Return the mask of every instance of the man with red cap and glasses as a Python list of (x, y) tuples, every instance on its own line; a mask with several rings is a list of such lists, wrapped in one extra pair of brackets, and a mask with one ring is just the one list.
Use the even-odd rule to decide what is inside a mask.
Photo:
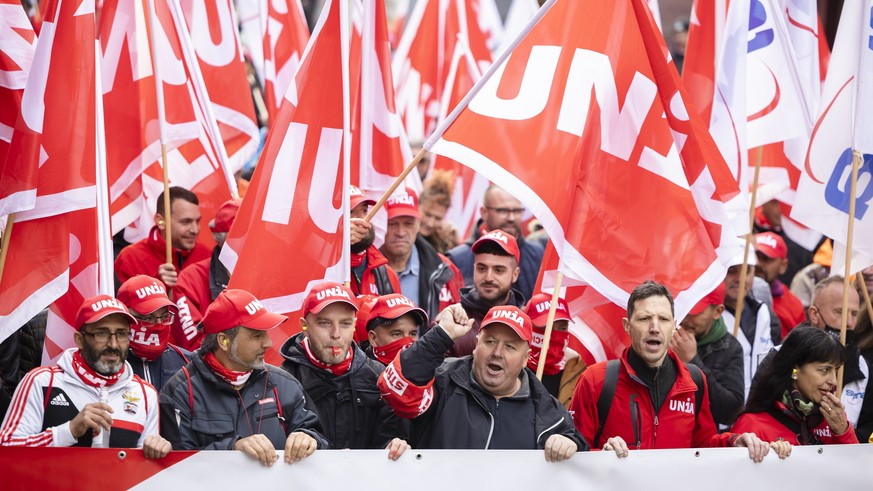
[(287, 321), (287, 317), (270, 312), (251, 294), (243, 290), (229, 289), (221, 293), (209, 307), (201, 323), (205, 334), (202, 344), (188, 365), (178, 372), (163, 388), (160, 395), (162, 418), (161, 433), (172, 442), (175, 449), (198, 450), (238, 450), (268, 466), (278, 460), (276, 448), (284, 448), (284, 461), (292, 464), (310, 455), (318, 448), (328, 448), (328, 443), (321, 434), (317, 416), (306, 409), (304, 393), (299, 382), (283, 370), (265, 363), (264, 356), (272, 344), (268, 331)]
[(124, 282), (118, 290), (118, 299), (126, 306), (136, 321), (131, 327), (129, 363), (135, 373), (160, 391), (163, 386), (176, 372), (187, 364), (191, 353), (169, 343), (170, 328), (177, 310), (176, 306), (167, 296), (165, 286), (160, 280), (144, 275), (138, 275)]
[(184, 349), (193, 350), (198, 348), (204, 334), (196, 328), (203, 316), (204, 311), (226, 288), (231, 274), (219, 260), (219, 255), (241, 204), (241, 199), (231, 199), (220, 206), (209, 226), (216, 244), (210, 257), (190, 265), (179, 274), (178, 282), (174, 290), (174, 299), (178, 308), (176, 319), (172, 322), (171, 337), (173, 342)]
[(730, 334), (722, 316), (726, 289), (724, 283), (720, 283), (712, 292), (698, 302), (680, 323), (680, 327), (672, 336), (670, 346), (682, 362), (694, 364), (702, 370), (706, 378), (712, 417), (721, 430), (727, 429), (733, 422), (744, 402), (744, 383), (743, 350), (736, 338)]
[(0, 446), (26, 446), (143, 448), (146, 458), (161, 458), (171, 450), (170, 443), (159, 435), (158, 391), (137, 376), (126, 361), (131, 325), (135, 320), (119, 300), (106, 294), (85, 299), (76, 316), (74, 339), (77, 347), (64, 351), (56, 366), (38, 367), (29, 372), (16, 389), (11, 406), (0, 429)]
[[(572, 320), (567, 303), (564, 299), (559, 297), (554, 316), (553, 325), (543, 371), (542, 383), (550, 393), (564, 403), (560, 395), (563, 391), (567, 399), (571, 398), (577, 380), (586, 366), (577, 353), (568, 347), (569, 339), (569, 325)], [(532, 332), (531, 352), (527, 365), (531, 371), (536, 372), (539, 364), (552, 297), (550, 293), (540, 293), (533, 296), (526, 306), (526, 314), (531, 318), (533, 327)], [(570, 367), (569, 371), (564, 369)]]
[(781, 325), (781, 340), (785, 338), (792, 329), (807, 320), (802, 302), (778, 278), (788, 269), (788, 248), (783, 238), (774, 232), (764, 232), (753, 235), (757, 259), (755, 274), (766, 281), (770, 287), (773, 300), (773, 309)]
[(461, 357), (471, 354), (475, 348), (480, 323), (490, 309), (496, 306), (511, 305), (522, 309), (525, 304), (525, 299), (521, 292), (512, 287), (519, 274), (518, 262), (520, 255), (516, 239), (502, 230), (498, 229), (481, 236), (472, 246), (474, 257), (473, 285), (460, 289), (461, 297), (460, 304), (468, 317), (474, 321), (473, 328), (456, 340), (449, 352), (451, 356)]
[(388, 261), (374, 245), (375, 237), (375, 229), (372, 224), (365, 220), (369, 207), (377, 203), (373, 200), (366, 198), (362, 191), (354, 186), (350, 186), (350, 212), (351, 290), (357, 295), (367, 294), (380, 295), (401, 292), (401, 287), (397, 274), (392, 268), (388, 267)]
[(409, 187), (392, 195), (385, 205), (388, 217), (385, 241), (380, 250), (389, 262), (390, 267), (399, 275), (402, 294), (413, 301), (424, 310), (429, 317), (436, 317), (438, 313), (449, 305), (460, 302), (460, 289), (464, 287), (464, 281), (460, 272), (450, 260), (437, 252), (429, 242), (419, 234), (421, 222), (417, 193)]
[(304, 301), (300, 321), (302, 332), (288, 339), (280, 351), (284, 359), (283, 368), (300, 381), (306, 394), (306, 407), (318, 414), (326, 436), (333, 448), (369, 449), (384, 448), (389, 449), (389, 458), (396, 459), (409, 447), (404, 440), (407, 432), (403, 423), (381, 400), (376, 381), (385, 366), (367, 357), (353, 341), (358, 306), (350, 289), (338, 283), (325, 282), (313, 286)]
[(543, 386), (526, 366), (530, 351), (532, 320), (520, 309), (513, 306), (498, 306), (490, 309), (482, 322), (473, 354), (462, 358), (443, 359), (443, 355), (455, 340), (471, 330), (473, 322), (459, 305), (453, 305), (441, 312), (437, 324), (409, 348), (401, 352), (379, 377), (379, 386), (383, 397), (399, 416), (412, 420), (412, 443), (416, 448), (439, 449), (544, 449), (546, 461), (566, 460), (579, 450), (588, 450), (587, 444), (574, 427), (568, 412)]
[[(391, 363), (398, 353), (412, 345), (418, 338), (420, 333), (428, 326), (428, 317), (422, 309), (417, 307), (410, 299), (400, 294), (392, 294), (378, 297), (372, 307), (367, 313), (367, 317), (365, 321), (367, 333), (367, 342), (364, 351), (369, 357), (387, 365)], [(359, 316), (365, 313), (359, 312)]]

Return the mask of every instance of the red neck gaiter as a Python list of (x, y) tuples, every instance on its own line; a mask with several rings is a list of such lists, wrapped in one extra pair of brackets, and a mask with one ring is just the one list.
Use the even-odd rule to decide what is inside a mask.
[(372, 347), (373, 353), (377, 360), (386, 365), (391, 364), (399, 353), (413, 344), (414, 340), (410, 337), (404, 337), (383, 346)]
[[(543, 372), (546, 375), (554, 375), (563, 369), (565, 365), (564, 358), (564, 351), (569, 339), (569, 331), (559, 331), (553, 330), (551, 334), (548, 351), (547, 350), (545, 365)], [(535, 372), (537, 369), (545, 333), (535, 328), (532, 333), (533, 339), (531, 345), (531, 351), (528, 363), (528, 367)]]
[(130, 348), (137, 357), (147, 361), (152, 362), (158, 359), (166, 348), (169, 341), (170, 331), (169, 326), (161, 324), (148, 324), (140, 323), (132, 326), (132, 333), (130, 341)]
[(331, 372), (333, 375), (338, 376), (345, 374), (350, 368), (353, 357), (353, 349), (350, 349), (344, 361), (336, 364), (330, 365), (327, 364), (318, 359), (310, 349), (308, 338), (304, 338), (302, 343), (304, 348), (305, 355), (310, 362), (317, 367)]
[(95, 387), (112, 386), (120, 379), (124, 372), (126, 364), (122, 364), (122, 368), (116, 374), (109, 376), (105, 376), (94, 371), (87, 363), (82, 356), (80, 350), (73, 352), (72, 362), (75, 372), (84, 383), (89, 386)]
[(215, 374), (217, 376), (235, 388), (240, 388), (245, 384), (253, 371), (240, 372), (231, 370), (223, 366), (217, 359), (213, 353), (209, 353), (202, 357), (206, 364)]

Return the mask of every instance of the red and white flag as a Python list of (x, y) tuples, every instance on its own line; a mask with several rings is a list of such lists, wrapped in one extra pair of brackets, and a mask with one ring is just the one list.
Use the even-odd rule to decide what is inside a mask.
[(835, 240), (832, 271), (842, 273), (845, 262), (848, 234), (851, 174), (853, 150), (859, 152), (861, 157), (856, 190), (851, 269), (853, 273), (873, 264), (873, 209), (873, 141), (873, 59), (873, 0), (863, 0), (844, 4), (827, 76), (820, 100), (818, 116), (812, 134), (797, 193), (804, 198), (796, 200), (791, 213), (792, 218)]
[(665, 284), (676, 296), (677, 319), (682, 317), (696, 302), (723, 280), (727, 263), (736, 250), (736, 234), (727, 204), (741, 198), (736, 184), (701, 120), (686, 102), (687, 97), (661, 35), (643, 0), (612, 2), (550, 0), (540, 10), (521, 39), (500, 58), (437, 132), (426, 143), (426, 148), (470, 166), (523, 202), (539, 219), (559, 253), (563, 274), (586, 282), (615, 304), (625, 306), (631, 290), (649, 278)]
[[(241, 288), (254, 294), (270, 311), (289, 314), (299, 311), (311, 286), (324, 280), (344, 282), (349, 274), (348, 251), (348, 171), (350, 147), (348, 138), (349, 114), (345, 107), (349, 99), (348, 70), (348, 27), (347, 4), (344, 0), (327, 0), (296, 77), (298, 99), (296, 106), (286, 99), (270, 132), (247, 194), (222, 250), (221, 259), (232, 273), (229, 288)], [(276, 349), (267, 355), (272, 362), (281, 361), (277, 351), (288, 336), (300, 330), (294, 319), (270, 332)]]
[(540, 6), (537, 0), (513, 0), (509, 8), (504, 25), (503, 36), (500, 47), (498, 51), (501, 52), (510, 44), (525, 27), (538, 10)]
[(9, 214), (33, 208), (36, 196), (36, 167), (32, 165), (34, 161), (26, 159), (6, 159), (9, 150), (14, 128), (19, 114), (22, 97), (33, 59), (37, 39), (30, 22), (19, 0), (0, 0), (0, 221)]
[[(310, 36), (309, 30), (300, 0), (266, 0), (264, 6), (266, 13), (264, 20), (263, 50), (264, 56), (264, 96), (271, 125), (275, 118), (286, 95), (296, 104), (296, 90), (293, 86), (294, 78)], [(289, 87), (293, 90), (288, 93)]]
[[(98, 294), (97, 135), (97, 91), (95, 71), (96, 60), (94, 0), (58, 0), (47, 6), (30, 76), (23, 94), (21, 113), (16, 124), (8, 157), (37, 169), (37, 194), (34, 208), (17, 214), (0, 289), (0, 339), (5, 339), (42, 309), (50, 305), (43, 360), (55, 359), (62, 350), (73, 345), (74, 319), (83, 299)], [(113, 285), (98, 285), (103, 289), (111, 289)]]
[(710, 121), (716, 78), (715, 73), (717, 57), (720, 50), (727, 10), (727, 0), (694, 0), (691, 13), (689, 30), (682, 73), (682, 79), (687, 89), (691, 104), (696, 107), (703, 121)]

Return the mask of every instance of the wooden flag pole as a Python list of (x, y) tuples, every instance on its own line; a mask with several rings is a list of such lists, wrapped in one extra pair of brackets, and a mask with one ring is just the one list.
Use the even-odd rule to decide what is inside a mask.
[(871, 303), (871, 299), (870, 294), (863, 277), (863, 275), (860, 271), (856, 276), (856, 280), (859, 285), (859, 288), (862, 293), (863, 297), (866, 307), (869, 319), (873, 322), (873, 303)]
[(548, 316), (543, 340), (538, 362), (536, 374), (537, 379), (542, 380), (543, 373), (550, 341), (556, 309), (560, 296), (560, 292), (563, 276), (562, 272), (558, 272), (556, 278)]
[[(851, 260), (855, 217), (856, 201), (856, 193), (859, 165), (860, 165), (861, 155), (857, 150), (853, 150), (852, 171), (850, 185), (849, 204), (848, 217), (849, 215), (844, 271), (842, 306), (840, 333), (840, 342), (844, 347), (846, 343), (846, 335), (848, 320), (849, 289), (851, 286)], [(838, 396), (842, 393), (843, 383), (843, 366), (838, 367), (837, 382), (837, 392)]]
[(378, 211), (385, 203), (417, 165), (419, 161), (423, 158), (427, 151), (425, 148), (422, 148), (404, 170), (396, 179), (375, 205), (371, 207), (365, 219), (369, 223)]
[(739, 332), (740, 322), (744, 304), (746, 277), (747, 277), (748, 257), (754, 226), (758, 183), (763, 151), (763, 147), (759, 146), (757, 150), (750, 207), (750, 230), (745, 239), (743, 259), (739, 282), (739, 292), (736, 304), (734, 325), (733, 330), (733, 336), (737, 337)]
[(5, 230), (2, 237), (2, 242), (0, 242), (0, 282), (2, 282), (2, 278), (9, 247), (10, 240), (15, 218), (15, 214), (13, 213), (7, 216), (7, 222)]
[(172, 255), (171, 207), (171, 201), (169, 189), (169, 174), (166, 144), (161, 141), (161, 152), (163, 175), (163, 183), (164, 191), (163, 195), (164, 207), (164, 223), (165, 227), (164, 232), (166, 259), (166, 263), (173, 264)]

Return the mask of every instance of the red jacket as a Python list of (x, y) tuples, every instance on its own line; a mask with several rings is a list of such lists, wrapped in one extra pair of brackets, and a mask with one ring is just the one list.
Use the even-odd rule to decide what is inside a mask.
[(610, 437), (620, 436), (632, 447), (637, 440), (634, 435), (631, 408), (632, 404), (640, 411), (637, 418), (642, 449), (662, 449), (730, 446), (737, 435), (730, 433), (718, 434), (711, 412), (709, 398), (706, 386), (702, 399), (702, 406), (695, 417), (694, 401), (697, 388), (688, 370), (672, 351), (668, 351), (668, 355), (675, 362), (677, 369), (677, 378), (658, 414), (654, 414), (654, 407), (647, 388), (637, 377), (627, 358), (629, 347), (622, 355), (616, 390), (600, 439), (593, 441), (599, 425), (597, 402), (604, 383), (607, 362), (601, 362), (589, 367), (583, 373), (577, 385), (570, 408), (577, 428), (594, 449), (601, 448)]
[(201, 343), (204, 334), (196, 329), (198, 324), (202, 319), (203, 314), (212, 300), (209, 284), (209, 274), (211, 258), (195, 262), (187, 267), (179, 274), (176, 288), (174, 290), (174, 300), (178, 309), (178, 314), (175, 318), (171, 330), (171, 342), (174, 344), (190, 351), (197, 349)]
[[(781, 334), (783, 341), (793, 328), (806, 320), (806, 313), (800, 300), (786, 287), (780, 283), (780, 289), (772, 289), (773, 294), (773, 308), (781, 324)], [(777, 294), (781, 290), (781, 296)]]
[[(761, 439), (768, 442), (783, 440), (787, 441), (792, 445), (801, 445), (797, 434), (791, 430), (767, 412), (759, 413), (743, 413), (732, 426), (732, 431), (739, 433), (752, 432)], [(812, 431), (817, 434), (824, 444), (855, 444), (860, 443), (851, 425), (842, 435), (834, 435), (824, 419), (821, 424)]]
[[(160, 279), (158, 275), (158, 267), (166, 262), (165, 242), (155, 225), (151, 230), (148, 237), (122, 249), (115, 260), (114, 266), (116, 274), (122, 283), (134, 276), (142, 274)], [(210, 258), (211, 251), (205, 246), (198, 242), (192, 251), (185, 251), (173, 248), (173, 263), (178, 273), (195, 262)]]
[[(396, 273), (390, 267), (387, 260), (375, 246), (370, 246), (365, 252), (359, 255), (352, 254), (352, 270), (350, 286), (355, 295), (367, 294), (380, 295), (392, 293), (401, 293), (399, 278)], [(392, 292), (382, 291), (378, 291), (374, 269), (382, 267), (386, 274), (393, 290)], [(366, 268), (360, 278), (360, 284), (354, 270), (355, 266), (361, 263), (364, 258), (366, 261)]]

